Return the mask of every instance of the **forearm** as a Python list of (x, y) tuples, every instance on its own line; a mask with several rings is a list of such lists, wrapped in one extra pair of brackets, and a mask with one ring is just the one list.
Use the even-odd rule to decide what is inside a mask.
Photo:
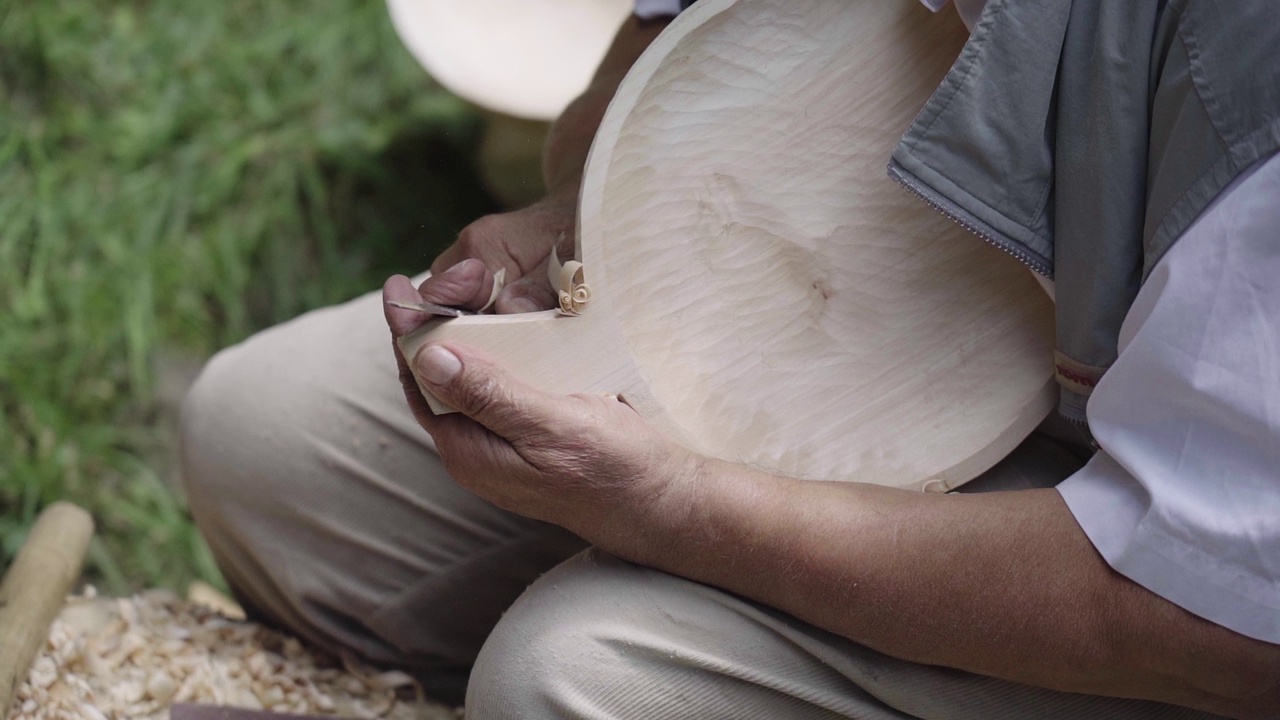
[(549, 193), (571, 192), (576, 200), (576, 192), (591, 144), (606, 109), (623, 78), (640, 55), (670, 21), (662, 19), (642, 21), (632, 15), (620, 28), (588, 88), (565, 109), (550, 130), (543, 152), (543, 177)]
[(1280, 648), (1246, 638), (1191, 615), (1111, 571), (1094, 550), (1055, 490), (979, 495), (929, 495), (859, 484), (803, 482), (778, 478), (740, 467), (711, 461), (693, 490), (632, 523), (616, 518), (582, 531), (588, 539), (625, 558), (733, 591), (893, 656), (1060, 690), (1151, 699), (1241, 716), (1269, 717), (1280, 704)]

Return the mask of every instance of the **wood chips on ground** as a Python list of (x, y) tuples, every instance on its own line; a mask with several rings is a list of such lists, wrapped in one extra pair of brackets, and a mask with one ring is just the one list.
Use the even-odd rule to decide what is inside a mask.
[(10, 720), (168, 720), (170, 706), (177, 702), (196, 702), (284, 712), (396, 720), (451, 720), (461, 717), (461, 711), (429, 701), (411, 677), (399, 671), (378, 671), (349, 658), (341, 661), (303, 645), (298, 640), (255, 623), (232, 619), (206, 606), (182, 600), (169, 591), (149, 591), (130, 598), (95, 598), (92, 593), (70, 598), (52, 628), (48, 642), (34, 662), (26, 682), (19, 687)]

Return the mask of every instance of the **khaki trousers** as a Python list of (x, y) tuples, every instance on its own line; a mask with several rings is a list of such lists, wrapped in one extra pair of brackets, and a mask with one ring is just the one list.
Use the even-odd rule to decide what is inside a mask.
[[(469, 718), (912, 718), (937, 719), (1044, 718), (1200, 718), (1204, 715), (1151, 703), (1061, 693), (894, 659), (722, 591), (606, 556), (565, 530), (502, 511), (454, 484), (444, 472), (428, 436), (416, 425), (403, 400), (377, 292), (267, 330), (213, 357), (188, 397), (183, 410), (183, 464), (192, 511), (228, 580), (250, 608), (329, 650), (352, 649), (377, 662), (409, 668), (444, 695), (470, 678), (466, 696)], [(975, 485), (1001, 489), (1053, 485), (1080, 465), (1081, 454), (1039, 433)]]

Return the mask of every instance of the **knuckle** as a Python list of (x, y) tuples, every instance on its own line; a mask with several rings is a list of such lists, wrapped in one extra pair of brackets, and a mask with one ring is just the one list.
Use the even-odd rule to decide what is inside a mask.
[(488, 376), (474, 377), (464, 378), (457, 391), (458, 397), (463, 406), (476, 416), (483, 418), (491, 416), (498, 407), (504, 403), (505, 391), (494, 378)]
[(476, 234), (472, 232), (470, 227), (462, 229), (454, 246), (461, 252), (464, 257), (471, 257), (478, 244), (478, 238)]
[(461, 231), (458, 241), (465, 242), (472, 246), (487, 245), (503, 235), (501, 229), (504, 223), (503, 216), (499, 215), (487, 215), (477, 219)]

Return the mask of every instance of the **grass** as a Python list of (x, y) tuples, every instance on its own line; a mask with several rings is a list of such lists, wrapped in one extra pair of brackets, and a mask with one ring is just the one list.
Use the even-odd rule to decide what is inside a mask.
[(201, 356), (269, 324), (376, 287), (390, 271), (420, 271), (468, 220), (492, 208), (470, 168), (478, 120), (462, 103), (434, 85), (400, 47), (381, 3), (360, 0), (180, 2), (176, 0), (16, 2), (0, 3), (0, 233), (0, 549), (8, 561), (40, 508), (63, 497), (90, 509), (100, 528), (89, 561), (89, 577), (113, 593), (154, 585), (182, 588), (194, 576), (218, 582), (215, 568), (169, 479), (173, 413), (159, 391), (160, 359), (171, 353)]

